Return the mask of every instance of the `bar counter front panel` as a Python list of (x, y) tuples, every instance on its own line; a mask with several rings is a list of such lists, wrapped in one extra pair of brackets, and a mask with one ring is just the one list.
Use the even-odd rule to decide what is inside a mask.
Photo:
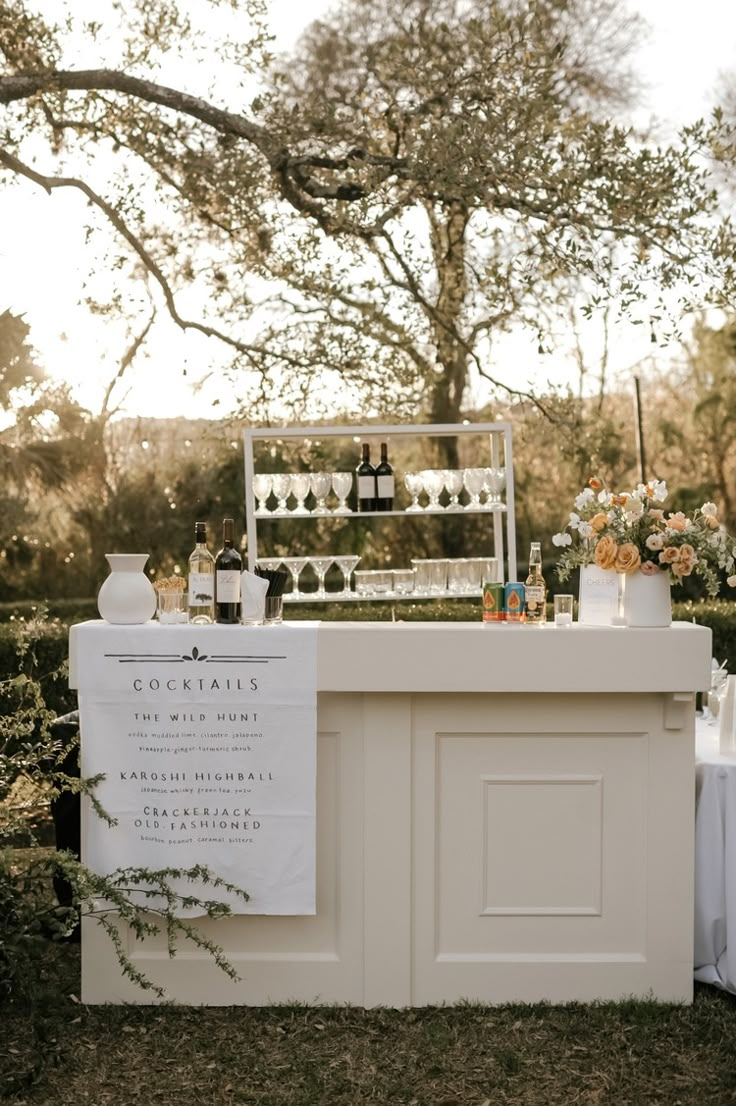
[[(651, 995), (666, 1001), (692, 1001), (693, 956), (694, 699), (710, 678), (711, 631), (685, 623), (661, 630), (450, 623), (321, 623), (318, 630), (317, 913), (312, 917), (239, 916), (198, 924), (223, 948), (241, 978), (234, 983), (191, 944), (169, 959), (164, 939), (125, 942), (129, 956), (176, 1001), (195, 1005), (262, 1005), (292, 1001), (402, 1007), (473, 1000), (485, 1003), (587, 1001)], [(156, 1000), (122, 976), (111, 943), (93, 919), (83, 919), (83, 1001), (149, 1003)], [(118, 629), (96, 621), (72, 628), (70, 684), (76, 687), (75, 654), (80, 635), (94, 634), (108, 648)], [(260, 630), (271, 645), (291, 628), (287, 625)]]

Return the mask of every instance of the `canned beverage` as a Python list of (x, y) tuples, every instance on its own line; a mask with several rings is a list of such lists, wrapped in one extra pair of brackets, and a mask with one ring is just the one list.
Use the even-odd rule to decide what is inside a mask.
[(496, 622), (504, 620), (504, 584), (495, 582), (483, 582), (483, 591), (482, 616), (483, 622)]
[(506, 621), (513, 622), (521, 622), (523, 617), (525, 598), (525, 589), (523, 584), (519, 582), (510, 582), (505, 585), (504, 594), (504, 608)]

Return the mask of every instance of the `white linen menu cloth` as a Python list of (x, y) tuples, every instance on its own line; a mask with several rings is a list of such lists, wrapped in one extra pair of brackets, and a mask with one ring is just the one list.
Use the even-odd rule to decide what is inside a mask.
[(696, 813), (695, 836), (695, 938), (694, 961), (696, 979), (736, 993), (736, 755), (724, 756), (719, 753), (719, 727), (699, 720), (696, 729)]
[[(200, 864), (250, 894), (250, 902), (207, 884), (175, 883), (178, 892), (227, 902), (237, 914), (314, 914), (316, 857), (316, 623), (287, 624), (271, 627), (163, 625), (153, 622), (129, 627), (91, 621), (72, 627), (70, 634), (70, 686), (78, 688), (82, 744), (81, 767), (84, 778), (105, 774), (94, 794), (118, 824), (110, 828), (87, 803), (85, 813), (85, 859), (91, 870), (106, 874), (126, 867), (187, 868)], [(202, 914), (202, 908), (181, 908), (180, 914)]]

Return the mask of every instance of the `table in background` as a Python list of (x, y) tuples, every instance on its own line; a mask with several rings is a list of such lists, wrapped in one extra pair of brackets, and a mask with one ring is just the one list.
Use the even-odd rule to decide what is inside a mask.
[(721, 755), (719, 749), (719, 732), (717, 724), (709, 726), (705, 720), (698, 719), (696, 730), (696, 811), (695, 834), (695, 938), (694, 959), (696, 980), (712, 984), (736, 993), (736, 754)]

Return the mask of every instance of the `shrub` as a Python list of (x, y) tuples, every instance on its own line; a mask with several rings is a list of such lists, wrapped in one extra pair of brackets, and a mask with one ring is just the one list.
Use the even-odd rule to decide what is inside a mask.
[[(94, 796), (97, 779), (82, 780), (67, 773), (78, 738), (55, 726), (57, 715), (45, 694), (66, 683), (67, 627), (40, 621), (2, 627), (0, 639), (0, 881), (0, 1001), (33, 1003), (40, 942), (68, 938), (78, 923), (80, 912), (93, 915), (112, 941), (123, 974), (160, 997), (166, 997), (131, 961), (120, 932), (120, 922), (126, 922), (136, 939), (164, 931), (172, 957), (179, 939), (185, 938), (209, 953), (224, 972), (235, 979), (237, 974), (217, 945), (177, 911), (182, 901), (198, 906), (209, 919), (231, 914), (230, 908), (216, 898), (203, 898), (194, 888), (191, 896), (173, 889), (175, 881), (208, 885), (216, 896), (219, 888), (247, 899), (247, 892), (224, 881), (200, 865), (189, 869), (125, 869), (101, 877), (88, 869), (72, 853), (40, 849), (34, 822), (37, 806), (76, 792), (86, 792), (99, 815), (111, 822)], [(63, 905), (53, 900), (52, 887), (63, 881), (67, 894)], [(112, 904), (113, 911), (94, 908), (99, 901)], [(37, 800), (29, 804), (28, 793)]]

